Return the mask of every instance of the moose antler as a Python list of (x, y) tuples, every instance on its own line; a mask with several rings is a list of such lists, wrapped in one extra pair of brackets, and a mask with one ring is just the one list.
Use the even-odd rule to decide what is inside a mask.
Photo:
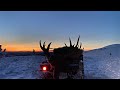
[(79, 39), (80, 39), (80, 35), (79, 35), (76, 46), (74, 47), (78, 47)]
[[(69, 36), (70, 47), (74, 47), (74, 46), (77, 47), (78, 47), (79, 39), (80, 39), (80, 35), (79, 35), (76, 45), (74, 44), (73, 46), (72, 44), (70, 37)], [(64, 43), (66, 47), (68, 46)]]
[(70, 38), (69, 36), (70, 46), (71, 47), (72, 47), (72, 43)]
[(50, 57), (50, 53), (49, 52), (50, 46), (52, 42), (49, 43), (46, 49), (45, 46), (45, 42), (44, 42), (42, 47), (41, 43), (41, 39), (40, 41), (39, 44), (40, 42), (40, 47), (43, 51), (47, 57), (48, 59)]

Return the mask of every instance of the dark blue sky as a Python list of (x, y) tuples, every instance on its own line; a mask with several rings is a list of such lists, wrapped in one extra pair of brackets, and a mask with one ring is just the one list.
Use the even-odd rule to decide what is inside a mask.
[(76, 43), (76, 41), (79, 35), (81, 36), (81, 42), (83, 43), (83, 47), (87, 50), (88, 49), (92, 49), (102, 47), (111, 44), (120, 43), (120, 11), (0, 11), (0, 42), (4, 47), (11, 48), (11, 50), (15, 50), (15, 47), (18, 51), (17, 47), (20, 50), (32, 50), (33, 48), (38, 49), (39, 49), (39, 40), (46, 41), (47, 41), (48, 44), (51, 40), (53, 42), (51, 47), (56, 47), (63, 46), (65, 41), (65, 43), (69, 44), (69, 42), (68, 38), (71, 37), (73, 43)]

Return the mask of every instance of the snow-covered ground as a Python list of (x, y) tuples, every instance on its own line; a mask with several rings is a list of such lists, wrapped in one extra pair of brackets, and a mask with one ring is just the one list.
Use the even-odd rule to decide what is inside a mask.
[[(115, 45), (110, 45), (99, 49), (93, 50), (86, 52), (84, 52), (84, 65), (85, 79), (120, 79), (120, 44), (113, 44)], [(42, 56), (14, 56), (12, 57), (6, 57), (0, 58), (0, 79), (40, 79), (41, 74), (43, 74), (38, 70), (40, 69), (39, 66), (42, 61), (46, 59)], [(79, 71), (74, 78), (77, 79), (79, 79)], [(66, 76), (63, 74), (61, 74), (60, 78), (64, 78), (61, 76)]]
[(120, 79), (120, 44), (114, 44), (112, 45), (111, 45), (98, 49), (90, 51), (84, 53), (84, 60), (85, 76), (86, 78), (103, 79)]
[(39, 78), (39, 67), (40, 63), (44, 60), (44, 57), (42, 56), (15, 56), (13, 57), (4, 57), (0, 59), (0, 79), (35, 79)]

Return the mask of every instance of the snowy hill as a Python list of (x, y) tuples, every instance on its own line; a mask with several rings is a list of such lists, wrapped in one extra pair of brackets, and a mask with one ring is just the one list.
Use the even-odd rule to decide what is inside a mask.
[(86, 78), (97, 78), (108, 79), (106, 78), (111, 79), (120, 79), (120, 44), (114, 44), (112, 45), (106, 46), (102, 48), (97, 49), (85, 52), (84, 55), (84, 60), (85, 72)]
[[(106, 46), (102, 48), (97, 49), (85, 52), (84, 53), (84, 65), (85, 75), (85, 79), (120, 79), (120, 44), (114, 44), (112, 45)], [(38, 71), (40, 70), (39, 66), (42, 61), (45, 60), (44, 56), (32, 55), (30, 56), (20, 56), (4, 57), (0, 58), (0, 79), (39, 79), (42, 73)], [(76, 74), (74, 78), (77, 79), (79, 79), (79, 71), (78, 74)], [(65, 78), (62, 76), (66, 76), (63, 74), (61, 74), (60, 78)]]
[(112, 56), (116, 57), (120, 55), (120, 44), (112, 44), (114, 45), (109, 45), (102, 48), (91, 50), (86, 52), (85, 55), (89, 55), (92, 56), (90, 55), (95, 56), (104, 56), (105, 54), (105, 56), (110, 54), (111, 52)]

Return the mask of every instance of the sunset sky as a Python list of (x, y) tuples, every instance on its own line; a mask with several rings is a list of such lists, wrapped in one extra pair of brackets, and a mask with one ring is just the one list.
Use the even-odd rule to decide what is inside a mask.
[(40, 51), (39, 44), (39, 40), (42, 40), (42, 42), (46, 41), (46, 45), (47, 44), (52, 41), (51, 48), (63, 47), (65, 42), (68, 46), (69, 44), (69, 37), (71, 38), (72, 42), (76, 44), (77, 39), (80, 34), (80, 41), (85, 49), (85, 50), (89, 50), (103, 47), (112, 44), (120, 44), (120, 11), (0, 11), (0, 45), (1, 43), (3, 49), (6, 48), (8, 52), (9, 51), (32, 51), (34, 48), (36, 51)]

